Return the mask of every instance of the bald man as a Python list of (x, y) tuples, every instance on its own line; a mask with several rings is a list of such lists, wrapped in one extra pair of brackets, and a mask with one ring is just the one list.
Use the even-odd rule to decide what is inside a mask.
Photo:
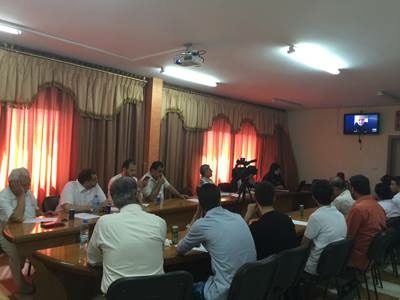
[(348, 212), (355, 202), (353, 198), (352, 197), (351, 192), (348, 190), (346, 182), (340, 177), (337, 176), (330, 179), (330, 183), (333, 189), (333, 195), (334, 199), (332, 203), (344, 216), (347, 216)]

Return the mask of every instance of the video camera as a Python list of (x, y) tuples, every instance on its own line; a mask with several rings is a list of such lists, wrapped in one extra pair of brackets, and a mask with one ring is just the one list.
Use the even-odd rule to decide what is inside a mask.
[(247, 162), (245, 158), (241, 158), (236, 161), (236, 165), (235, 166), (232, 170), (232, 177), (235, 182), (239, 180), (245, 181), (244, 180), (249, 178), (253, 175), (257, 175), (258, 169), (253, 165), (249, 165), (256, 162), (258, 160), (254, 159)]

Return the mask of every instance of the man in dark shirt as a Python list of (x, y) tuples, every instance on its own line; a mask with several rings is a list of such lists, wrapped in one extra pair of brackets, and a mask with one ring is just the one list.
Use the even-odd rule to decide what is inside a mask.
[(249, 204), (245, 219), (247, 223), (252, 219), (257, 217), (257, 215), (261, 215), (261, 217), (250, 225), (250, 229), (255, 243), (257, 254), (257, 259), (262, 259), (286, 249), (297, 247), (298, 244), (296, 236), (295, 227), (291, 219), (286, 215), (274, 210), (273, 205), (275, 189), (269, 182), (262, 182), (258, 184), (257, 183), (255, 191), (256, 204)]

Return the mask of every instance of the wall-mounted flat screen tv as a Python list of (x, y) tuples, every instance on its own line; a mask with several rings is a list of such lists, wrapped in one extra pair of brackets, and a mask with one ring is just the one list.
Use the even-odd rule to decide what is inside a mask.
[(344, 123), (343, 130), (344, 134), (353, 134), (357, 135), (370, 134), (380, 134), (380, 113), (353, 113), (351, 114), (344, 114)]

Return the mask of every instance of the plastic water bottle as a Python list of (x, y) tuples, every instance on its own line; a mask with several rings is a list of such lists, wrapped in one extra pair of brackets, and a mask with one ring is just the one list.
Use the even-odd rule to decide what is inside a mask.
[(88, 242), (89, 238), (89, 227), (88, 220), (86, 219), (84, 219), (80, 227), (80, 248), (82, 249), (86, 249), (87, 247)]
[(94, 213), (98, 213), (100, 204), (100, 201), (98, 196), (97, 194), (95, 195), (94, 196), (92, 200), (92, 208)]
[(157, 195), (156, 200), (156, 204), (159, 205), (160, 205), (161, 201), (161, 192)]

